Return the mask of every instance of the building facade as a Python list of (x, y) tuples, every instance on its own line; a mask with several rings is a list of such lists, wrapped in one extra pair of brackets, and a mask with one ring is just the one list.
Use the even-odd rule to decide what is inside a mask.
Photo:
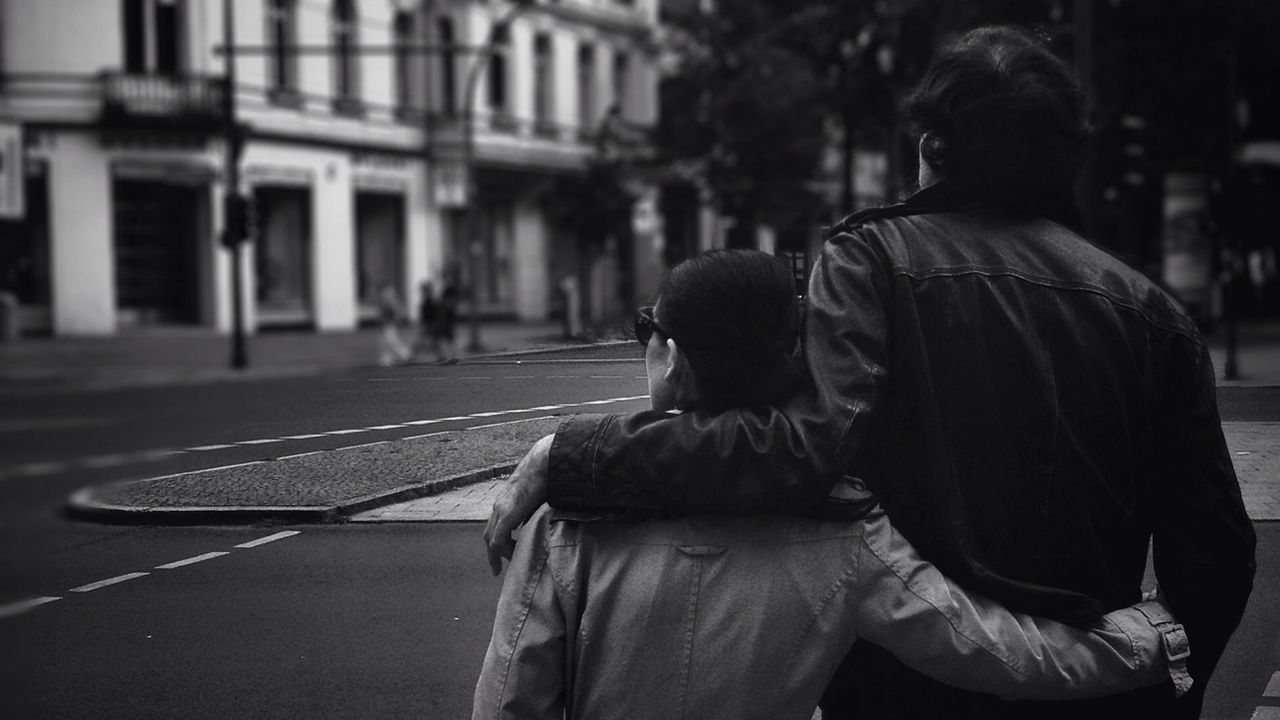
[[(240, 191), (254, 200), (254, 230), (240, 255), (245, 325), (252, 330), (281, 326), (340, 331), (376, 319), (378, 294), (389, 284), (413, 308), (425, 283), (456, 275), (483, 313), (535, 320), (552, 314), (563, 274), (575, 271), (553, 224), (554, 178), (581, 173), (595, 151), (594, 140), (611, 107), (636, 126), (652, 123), (657, 114), (652, 44), (657, 18), (654, 0), (564, 0), (518, 6), (496, 0), (41, 0), (0, 0), (0, 125), (21, 133), (21, 214), (0, 220), (0, 287), (18, 296), (25, 331), (95, 336), (157, 325), (190, 325), (228, 330), (232, 325), (231, 254), (221, 243), (229, 127), (239, 127), (245, 140), (239, 164)], [(235, 82), (233, 103), (227, 103), (223, 7), (233, 7)], [(612, 264), (645, 272), (632, 258)], [(654, 253), (628, 248), (643, 260)]]

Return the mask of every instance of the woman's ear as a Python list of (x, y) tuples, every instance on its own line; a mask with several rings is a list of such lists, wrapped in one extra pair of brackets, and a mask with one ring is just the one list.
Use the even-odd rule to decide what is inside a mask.
[(667, 339), (668, 361), (664, 376), (665, 383), (673, 389), (677, 407), (686, 409), (694, 405), (698, 395), (697, 384), (693, 369), (685, 355), (673, 339)]

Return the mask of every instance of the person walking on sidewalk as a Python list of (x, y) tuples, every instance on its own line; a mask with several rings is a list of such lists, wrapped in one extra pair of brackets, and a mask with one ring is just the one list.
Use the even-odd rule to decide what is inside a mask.
[[(1183, 637), (1166, 608), (1156, 601), (1118, 610), (1086, 629), (1016, 614), (951, 582), (928, 563), (895, 531), (869, 492), (855, 479), (845, 479), (820, 510), (830, 519), (787, 517), (648, 519), (624, 523), (600, 522), (600, 516), (551, 512), (545, 505), (522, 531), (500, 597), (493, 632), (475, 693), (475, 720), (554, 718), (811, 718), (825, 685), (857, 635), (881, 644), (907, 665), (952, 685), (1017, 698), (1080, 698), (1113, 693), (1175, 678), (1182, 692), (1189, 686), (1184, 659), (1169, 663), (1163, 641)], [(635, 334), (643, 346), (653, 412), (712, 412), (767, 404), (783, 385), (796, 340), (797, 306), (793, 276), (787, 263), (759, 251), (731, 250), (707, 253), (673, 268), (654, 307), (640, 310)]]
[(380, 330), (378, 342), (379, 364), (383, 366), (389, 366), (408, 361), (412, 354), (412, 350), (401, 334), (401, 327), (405, 318), (404, 310), (394, 286), (387, 284), (381, 287), (379, 298), (379, 310)]
[(845, 473), (864, 478), (898, 528), (925, 558), (962, 585), (1020, 611), (1080, 624), (1139, 600), (1150, 543), (1158, 581), (1191, 640), (1196, 687), (1179, 702), (1166, 685), (1085, 702), (1023, 705), (945, 685), (913, 671), (870, 643), (856, 643), (822, 701), (825, 718), (1198, 717), (1206, 682), (1243, 613), (1253, 583), (1255, 539), (1221, 430), (1209, 352), (1194, 323), (1172, 298), (1139, 273), (1075, 234), (1070, 190), (1086, 136), (1081, 90), (1071, 68), (1025, 32), (997, 27), (972, 30), (941, 49), (904, 106), (918, 139), (921, 190), (899, 205), (854, 214), (833, 227), (811, 274), (803, 339), (804, 383), (776, 403), (728, 412), (574, 417), (562, 423), (551, 441), (538, 443), (496, 500), (486, 535), (491, 564), (511, 555), (511, 532), (546, 500), (560, 510), (656, 509), (675, 514), (803, 511), (822, 501)]
[(460, 296), (456, 268), (450, 268), (444, 275), (440, 297), (436, 307), (435, 320), (432, 329), (432, 335), (437, 354), (437, 362), (448, 364), (458, 363), (458, 355), (455, 334)]

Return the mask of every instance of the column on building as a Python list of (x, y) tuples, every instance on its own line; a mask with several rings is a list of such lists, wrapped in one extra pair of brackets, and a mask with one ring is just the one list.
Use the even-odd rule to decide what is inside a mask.
[(314, 250), (312, 265), (312, 279), (315, 328), (320, 331), (353, 329), (357, 325), (356, 266), (354, 234), (354, 195), (348, 158), (340, 154), (315, 152), (322, 168), (315, 181), (311, 222)]
[(56, 149), (49, 156), (49, 189), (53, 331), (57, 335), (107, 335), (115, 332), (117, 324), (113, 248), (110, 219), (112, 215), (110, 192), (111, 180), (106, 159), (93, 135), (69, 132), (58, 135)]
[(515, 312), (519, 320), (544, 320), (549, 317), (550, 307), (549, 253), (550, 249), (546, 224), (540, 205), (533, 197), (527, 195), (514, 202), (514, 248), (515, 256), (513, 265)]

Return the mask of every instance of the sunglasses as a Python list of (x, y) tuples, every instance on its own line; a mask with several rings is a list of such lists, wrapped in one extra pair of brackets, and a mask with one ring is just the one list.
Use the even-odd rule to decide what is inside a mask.
[(638, 309), (634, 324), (634, 333), (637, 340), (641, 345), (647, 346), (652, 335), (656, 332), (660, 335), (669, 338), (671, 337), (670, 333), (661, 328), (656, 322), (653, 306), (645, 306)]

